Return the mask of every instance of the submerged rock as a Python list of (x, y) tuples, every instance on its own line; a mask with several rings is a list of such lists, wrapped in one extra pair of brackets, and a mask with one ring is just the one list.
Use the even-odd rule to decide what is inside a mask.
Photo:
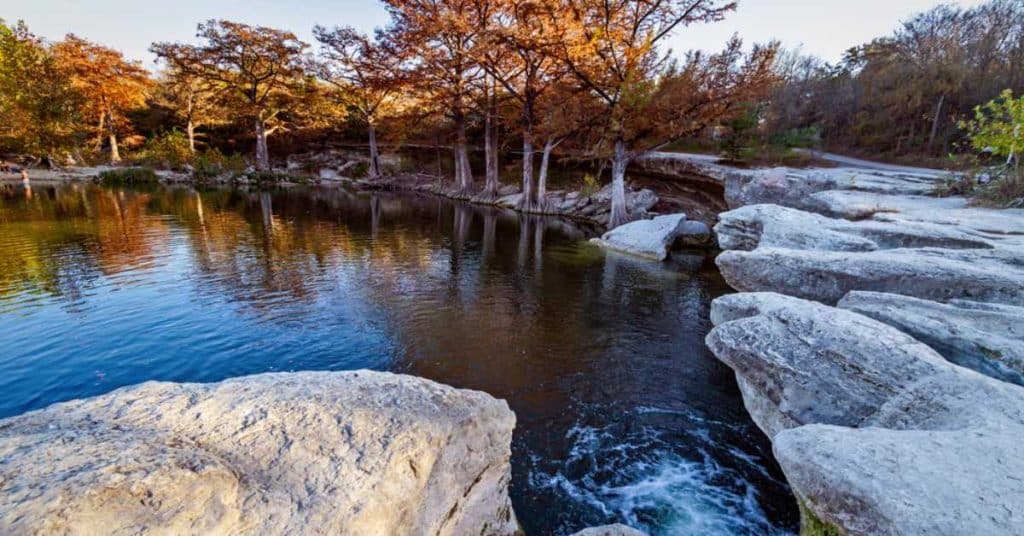
[(332, 534), (514, 534), (519, 529), (508, 498), (510, 444), (515, 417), (505, 403), (480, 392), (460, 390), (417, 378), (372, 371), (265, 374), (209, 384), (146, 383), (93, 398), (62, 403), (0, 422), (0, 533), (109, 533)]
[(684, 231), (686, 220), (685, 214), (674, 214), (656, 217), (649, 220), (637, 220), (618, 227), (607, 232), (599, 239), (593, 238), (592, 242), (610, 249), (660, 261), (666, 259), (673, 244)]
[(857, 312), (897, 328), (930, 346), (952, 362), (997, 379), (1024, 385), (1024, 308), (1020, 307), (954, 300), (947, 304), (888, 293), (864, 292), (852, 292), (839, 301), (839, 307)]
[(889, 326), (856, 313), (794, 298), (767, 293), (726, 296), (717, 300), (716, 327), (706, 338), (712, 351), (735, 371), (747, 406), (758, 425), (772, 438), (775, 455), (798, 499), (815, 516), (849, 534), (1013, 534), (1020, 527), (1019, 510), (1024, 501), (1024, 459), (1017, 455), (1019, 439), (1024, 433), (1024, 388), (990, 378), (950, 363), (926, 345)]
[(646, 536), (646, 534), (638, 530), (622, 524), (609, 525), (587, 528), (576, 533), (572, 536)]

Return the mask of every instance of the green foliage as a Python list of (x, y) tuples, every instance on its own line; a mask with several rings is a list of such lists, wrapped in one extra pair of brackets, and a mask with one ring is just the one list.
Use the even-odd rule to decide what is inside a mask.
[(140, 185), (151, 185), (159, 183), (159, 178), (153, 169), (145, 167), (133, 167), (108, 170), (100, 173), (99, 177), (102, 185), (109, 186)]
[(807, 127), (790, 129), (776, 136), (773, 140), (773, 144), (788, 148), (819, 148), (822, 142), (821, 129), (817, 126), (809, 126)]
[(581, 196), (589, 196), (598, 192), (602, 188), (597, 178), (592, 173), (585, 173), (582, 178), (582, 185), (580, 190)]
[(966, 173), (962, 179), (949, 185), (948, 189), (952, 194), (975, 195), (974, 203), (998, 207), (1024, 207), (1024, 170), (1020, 167), (1021, 153), (1024, 148), (1024, 95), (1015, 99), (1011, 90), (1005, 90), (995, 99), (975, 108), (975, 116), (973, 120), (961, 122), (961, 128), (967, 132), (973, 148), (1007, 160), (1004, 165), (978, 169)]
[(190, 149), (187, 137), (181, 132), (175, 129), (151, 138), (147, 141), (139, 160), (148, 166), (166, 169), (181, 170), (192, 160), (193, 155)]
[(975, 116), (973, 120), (960, 123), (962, 128), (967, 131), (972, 145), (976, 150), (990, 152), (995, 155), (1005, 157), (1012, 163), (1018, 162), (1020, 153), (1024, 146), (1024, 96), (1014, 98), (1012, 90), (1007, 89), (1001, 93), (999, 97), (975, 108)]
[(366, 178), (369, 173), (369, 162), (359, 162), (351, 167), (349, 171), (345, 174), (350, 177), (355, 179), (359, 179)]
[(758, 111), (756, 106), (747, 106), (743, 112), (730, 120), (727, 124), (728, 131), (721, 142), (721, 149), (728, 158), (734, 160), (752, 160), (756, 155), (751, 153), (756, 133), (755, 130), (758, 124)]
[(247, 166), (244, 158), (240, 155), (235, 154), (231, 155), (225, 155), (215, 148), (199, 154), (192, 159), (193, 173), (193, 177), (199, 181), (205, 181), (214, 178), (226, 175), (232, 177), (236, 177), (242, 174), (245, 170)]

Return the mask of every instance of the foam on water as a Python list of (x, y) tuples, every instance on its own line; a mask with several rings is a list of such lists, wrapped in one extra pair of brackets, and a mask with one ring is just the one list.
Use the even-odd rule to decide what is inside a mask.
[[(593, 524), (618, 522), (646, 531), (653, 536), (670, 534), (733, 535), (740, 534), (781, 535), (790, 533), (771, 524), (759, 503), (756, 486), (743, 475), (753, 473), (774, 480), (762, 470), (763, 461), (756, 456), (734, 449), (709, 449), (713, 434), (709, 428), (697, 428), (686, 434), (692, 438), (690, 446), (671, 442), (654, 426), (643, 426), (622, 435), (622, 426), (599, 427), (578, 425), (568, 430), (567, 439), (573, 444), (562, 464), (534, 457), (529, 479), (531, 486), (550, 489), (569, 497)], [(581, 527), (559, 527), (559, 533), (568, 534)], [(642, 408), (632, 413), (638, 417), (647, 411)], [(727, 456), (727, 464), (715, 457)], [(690, 420), (701, 421), (699, 417), (689, 415)]]

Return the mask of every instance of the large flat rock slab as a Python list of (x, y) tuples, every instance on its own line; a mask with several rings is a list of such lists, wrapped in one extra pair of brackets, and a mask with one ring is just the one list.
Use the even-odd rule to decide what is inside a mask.
[(955, 249), (994, 249), (998, 240), (981, 232), (952, 225), (923, 221), (881, 221), (873, 220), (853, 221), (831, 218), (813, 213), (776, 205), (759, 204), (743, 207), (721, 214), (719, 223), (715, 227), (721, 247), (725, 249), (751, 251), (761, 246), (781, 248), (835, 251), (872, 251), (884, 249), (933, 247)]
[(1024, 307), (1020, 307), (954, 300), (949, 303), (942, 303), (894, 294), (856, 291), (847, 295), (839, 302), (838, 306), (878, 320), (896, 328), (933, 348), (950, 361), (994, 378), (1024, 385)]
[(951, 363), (924, 344), (897, 329), (854, 312), (771, 293), (730, 295), (716, 300), (712, 317), (718, 324), (706, 340), (717, 357), (735, 370), (746, 404), (757, 424), (772, 438), (774, 452), (798, 499), (817, 517), (849, 534), (1015, 534), (1020, 525), (1024, 496), (1024, 463), (1015, 446), (1024, 432), (1024, 388), (985, 376)]
[(415, 377), (363, 371), (269, 374), (233, 379), (213, 384), (146, 383), (93, 398), (68, 402), (0, 421), (0, 533), (19, 534), (513, 534), (519, 528), (508, 499), (510, 444), (515, 417), (505, 403), (480, 392), (459, 390)]
[(935, 248), (897, 249), (871, 251), (829, 251), (764, 247), (759, 247), (752, 251), (725, 251), (715, 260), (727, 282), (735, 289), (748, 292), (769, 291), (834, 304), (851, 291), (873, 291), (906, 295), (936, 301), (958, 299), (1024, 306), (1024, 260), (1017, 251), (1002, 249), (974, 249), (966, 250)]

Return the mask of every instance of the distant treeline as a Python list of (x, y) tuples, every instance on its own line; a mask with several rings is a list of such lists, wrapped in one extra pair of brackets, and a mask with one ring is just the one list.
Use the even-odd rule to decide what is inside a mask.
[[(937, 157), (952, 151), (970, 151), (959, 124), (1007, 88), (1020, 95), (1024, 81), (1024, 0), (995, 0), (970, 10), (943, 5), (907, 20), (894, 34), (851, 49), (837, 66), (770, 43), (746, 47), (735, 37), (715, 55), (693, 52), (673, 58), (661, 46), (667, 37), (692, 25), (718, 22), (736, 8), (735, 2), (721, 0), (385, 0), (390, 22), (369, 36), (346, 27), (314, 27), (315, 48), (289, 31), (213, 19), (200, 24), (193, 43), (154, 43), (150, 49), (159, 57), (157, 75), (113, 49), (70, 35), (55, 43), (34, 36), (24, 24), (0, 22), (0, 152), (35, 156), (53, 165), (127, 159), (152, 165), (200, 168), (209, 175), (247, 165), (268, 171), (273, 159), (330, 140), (366, 140), (370, 175), (382, 174), (378, 144), (419, 143), (451, 146), (455, 183), (469, 194), (494, 196), (499, 182), (499, 156), (513, 149), (521, 155), (523, 202), (527, 210), (544, 201), (549, 161), (553, 154), (600, 162), (613, 184), (613, 224), (628, 220), (623, 180), (629, 162), (649, 151), (668, 148), (710, 148), (740, 159), (761, 156), (776, 148), (816, 146), (873, 154)], [(467, 152), (470, 146), (484, 148), (484, 169), (474, 169)]]
[(969, 10), (944, 4), (906, 20), (894, 34), (851, 49), (837, 66), (826, 64), (816, 58), (792, 52), (781, 55), (777, 68), (784, 79), (766, 108), (767, 134), (780, 137), (812, 128), (824, 146), (837, 149), (850, 148), (866, 154), (941, 156), (970, 149), (959, 123), (974, 116), (974, 108), (996, 98), (1006, 88), (1019, 96), (1024, 90), (1024, 0), (994, 0)]

